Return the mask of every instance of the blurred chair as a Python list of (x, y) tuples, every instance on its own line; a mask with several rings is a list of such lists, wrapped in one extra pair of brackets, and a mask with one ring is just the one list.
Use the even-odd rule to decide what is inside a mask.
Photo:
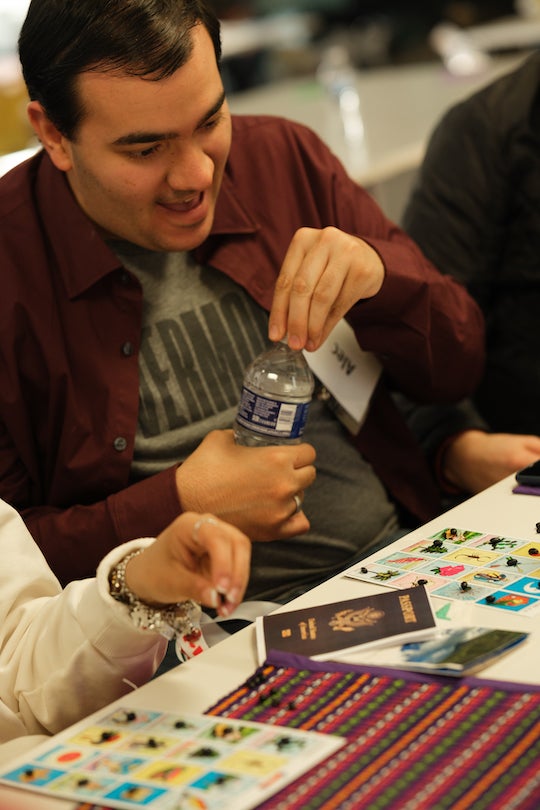
[(450, 74), (460, 76), (475, 75), (483, 72), (489, 64), (493, 53), (499, 53), (534, 50), (540, 46), (540, 17), (506, 16), (481, 25), (472, 26), (465, 29), (452, 23), (444, 22), (434, 27), (430, 34), (430, 42), (434, 50), (440, 57)]
[(11, 152), (24, 148), (29, 145), (33, 133), (26, 115), (26, 106), (28, 98), (17, 60), (13, 56), (0, 57), (0, 154)]
[(35, 146), (2, 155), (0, 155), (0, 176), (4, 175), (12, 168), (24, 160), (30, 157), (38, 150), (39, 146)]

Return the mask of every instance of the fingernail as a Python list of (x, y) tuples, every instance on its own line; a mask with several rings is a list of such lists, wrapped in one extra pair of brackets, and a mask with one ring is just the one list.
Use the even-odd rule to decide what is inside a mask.
[(299, 336), (292, 334), (294, 335), (289, 335), (288, 342), (289, 346), (293, 349), (301, 349), (302, 347), (302, 343), (299, 337)]
[(279, 337), (279, 331), (276, 325), (271, 324), (269, 327), (269, 337), (271, 341), (277, 341)]
[(218, 582), (216, 586), (217, 592), (221, 595), (227, 595), (230, 585), (230, 578), (224, 577)]
[(216, 589), (208, 589), (207, 592), (205, 601), (210, 607), (214, 608), (218, 608), (220, 602), (218, 593)]
[(232, 588), (227, 592), (226, 597), (227, 595), (227, 600), (232, 604), (238, 604), (240, 600), (240, 596), (239, 592), (237, 588)]

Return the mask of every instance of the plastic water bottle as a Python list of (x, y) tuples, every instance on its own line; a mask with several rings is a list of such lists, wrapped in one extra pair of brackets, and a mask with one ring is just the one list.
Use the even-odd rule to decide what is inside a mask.
[(301, 443), (314, 388), (314, 378), (302, 352), (291, 349), (285, 341), (280, 341), (257, 357), (246, 369), (240, 401), (234, 427), (235, 440), (238, 444), (252, 446)]

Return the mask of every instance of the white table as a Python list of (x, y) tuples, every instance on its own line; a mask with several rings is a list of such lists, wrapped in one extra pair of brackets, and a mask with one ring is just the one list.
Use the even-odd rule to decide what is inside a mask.
[(285, 80), (233, 95), (229, 99), (231, 111), (240, 114), (263, 114), (280, 115), (307, 125), (317, 132), (344, 162), (355, 179), (365, 185), (373, 185), (397, 173), (417, 166), (422, 158), (426, 143), (432, 128), (445, 110), (455, 103), (514, 68), (526, 58), (523, 54), (493, 58), (484, 71), (470, 76), (452, 76), (440, 62), (432, 62), (358, 70), (355, 75), (365, 129), (366, 155), (363, 163), (348, 149), (335, 101), (314, 78), (298, 78)]
[[(194, 713), (203, 712), (224, 695), (233, 690), (253, 672), (257, 665), (254, 627), (248, 627), (212, 648), (202, 655), (183, 664), (117, 701), (118, 705), (131, 705), (135, 707)], [(368, 559), (373, 560), (450, 526), (522, 538), (526, 540), (537, 540), (536, 523), (540, 521), (540, 496), (511, 494), (514, 478), (510, 477), (466, 501), (397, 541)], [(529, 683), (540, 683), (540, 635), (538, 615), (526, 617), (476, 605), (452, 603), (450, 618), (465, 624), (491, 626), (529, 631), (532, 636), (513, 652), (480, 672), (478, 677)], [(350, 598), (382, 590), (383, 587), (337, 575), (294, 600), (281, 610)], [(0, 810), (67, 810), (74, 806), (70, 802), (60, 801), (0, 787)], [(435, 608), (444, 604), (442, 600), (433, 598)]]
[(347, 142), (336, 102), (314, 78), (298, 78), (286, 80), (232, 95), (229, 100), (231, 112), (242, 114), (264, 114), (279, 115), (305, 124), (315, 131), (341, 160), (352, 177), (371, 191), (390, 218), (398, 223), (416, 171), (422, 160), (430, 133), (442, 114), (455, 103), (514, 68), (526, 58), (525, 52), (518, 55), (493, 57), (483, 71), (471, 76), (452, 76), (440, 61), (360, 70), (355, 73), (364, 137)]

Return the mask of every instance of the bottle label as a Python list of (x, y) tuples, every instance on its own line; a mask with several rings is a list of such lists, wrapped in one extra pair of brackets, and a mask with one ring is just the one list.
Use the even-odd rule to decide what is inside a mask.
[(311, 401), (296, 403), (282, 401), (262, 396), (243, 386), (237, 417), (237, 422), (242, 426), (254, 432), (286, 439), (295, 439), (300, 437), (303, 433), (306, 422)]

